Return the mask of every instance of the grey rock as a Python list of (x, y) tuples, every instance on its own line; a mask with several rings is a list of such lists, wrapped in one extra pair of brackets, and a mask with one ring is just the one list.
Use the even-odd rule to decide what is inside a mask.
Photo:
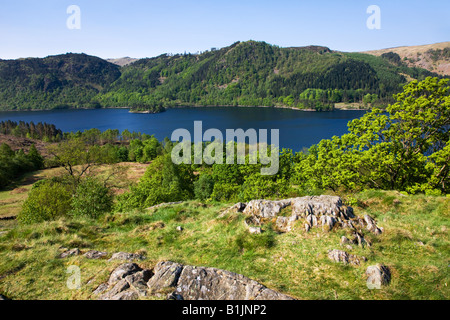
[(347, 237), (343, 236), (342, 236), (340, 241), (341, 245), (342, 245), (350, 243), (350, 241)]
[(125, 279), (131, 288), (141, 296), (146, 296), (148, 288), (147, 285), (148, 280), (153, 276), (153, 272), (149, 269), (145, 269), (145, 270), (140, 271), (130, 275), (126, 276)]
[(154, 274), (147, 283), (148, 288), (153, 292), (162, 290), (169, 287), (175, 286), (182, 271), (183, 267), (182, 265), (169, 261), (164, 261), (157, 264), (153, 270)]
[(373, 232), (373, 233), (378, 235), (382, 233), (382, 229), (379, 228), (376, 224), (375, 220), (368, 215), (366, 215), (368, 214), (364, 215), (364, 222), (366, 223), (366, 227), (368, 231)]
[(261, 234), (262, 232), (261, 228), (259, 227), (249, 227), (249, 232), (252, 234)]
[(99, 259), (104, 257), (108, 255), (108, 253), (107, 252), (103, 252), (95, 250), (90, 250), (84, 254), (85, 257), (89, 259)]
[(263, 218), (272, 218), (277, 216), (280, 212), (280, 211), (291, 203), (290, 200), (270, 201), (272, 200), (251, 200), (247, 205), (243, 211), (244, 214), (248, 215), (252, 215)]
[(360, 265), (362, 261), (366, 261), (368, 260), (364, 257), (357, 257), (356, 255), (350, 254), (344, 251), (333, 249), (335, 250), (330, 250), (328, 253), (328, 258), (333, 261), (336, 262), (358, 266)]
[(114, 284), (111, 289), (110, 289), (103, 294), (100, 298), (100, 300), (116, 300), (118, 299), (113, 299), (113, 297), (122, 292), (130, 288), (130, 286), (128, 282), (124, 279), (122, 279)]
[(110, 259), (107, 261), (119, 260), (130, 261), (130, 262), (134, 260), (143, 260), (147, 259), (143, 256), (138, 254), (123, 252), (116, 252), (118, 253), (114, 253)]
[(283, 216), (279, 216), (278, 218), (277, 216), (276, 222), (275, 224), (278, 230), (283, 232), (287, 232), (292, 230), (292, 226), (291, 228), (292, 223), (289, 218)]
[(133, 274), (142, 270), (137, 264), (133, 263), (124, 263), (116, 268), (111, 274), (109, 279), (108, 282), (109, 285), (113, 285), (127, 276)]
[(379, 289), (383, 286), (388, 286), (391, 280), (391, 275), (390, 271), (388, 267), (382, 264), (378, 264), (376, 265), (372, 265), (367, 268), (365, 273), (368, 277), (367, 281), (367, 285), (369, 289)]
[(244, 276), (229, 271), (206, 267), (184, 266), (176, 284), (175, 294), (179, 295), (184, 300), (293, 300), (288, 296), (267, 288), (259, 283)]
[(177, 225), (176, 230), (181, 232), (182, 230), (183, 232), (183, 227), (179, 226), (178, 227)]
[(75, 249), (71, 249), (66, 251), (62, 253), (61, 252), (60, 258), (65, 258), (71, 256), (78, 255), (80, 254), (80, 250), (77, 248), (73, 248)]
[(93, 292), (94, 295), (99, 295), (105, 292), (108, 288), (109, 287), (108, 284), (104, 283), (100, 284)]
[(137, 300), (139, 297), (138, 293), (132, 290), (128, 290), (116, 294), (109, 299), (107, 300)]

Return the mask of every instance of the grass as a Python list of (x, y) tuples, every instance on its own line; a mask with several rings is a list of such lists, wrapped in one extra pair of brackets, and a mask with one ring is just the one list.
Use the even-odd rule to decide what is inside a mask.
[[(307, 234), (299, 223), (290, 233), (278, 234), (273, 231), (270, 224), (264, 225), (262, 234), (251, 234), (244, 228), (244, 215), (237, 213), (218, 217), (220, 210), (233, 204), (210, 203), (205, 204), (194, 201), (150, 210), (110, 214), (96, 220), (72, 220), (66, 219), (27, 226), (17, 225), (0, 237), (0, 293), (14, 299), (92, 299), (91, 292), (100, 284), (107, 280), (111, 271), (121, 263), (87, 259), (81, 255), (62, 259), (57, 258), (64, 248), (79, 248), (83, 253), (92, 249), (112, 253), (122, 251), (144, 254), (148, 259), (138, 263), (144, 267), (152, 267), (160, 260), (171, 260), (186, 264), (209, 266), (228, 270), (242, 274), (275, 289), (299, 299), (448, 299), (450, 254), (449, 239), (450, 197), (407, 196), (394, 192), (368, 191), (351, 196), (355, 199), (355, 213), (360, 216), (367, 213), (375, 218), (384, 231), (381, 236), (365, 235), (373, 246), (361, 248), (356, 246), (349, 252), (369, 259), (360, 266), (350, 266), (332, 262), (326, 257), (329, 249), (342, 249), (339, 244), (342, 235), (350, 236), (347, 230), (338, 229), (327, 233), (316, 227)], [(390, 285), (379, 290), (367, 288), (364, 273), (367, 266), (382, 262), (390, 268), (393, 280)], [(65, 284), (69, 276), (66, 272), (69, 265), (80, 266), (82, 286), (81, 290), (69, 290)], [(177, 226), (181, 226), (184, 230), (178, 231)]]

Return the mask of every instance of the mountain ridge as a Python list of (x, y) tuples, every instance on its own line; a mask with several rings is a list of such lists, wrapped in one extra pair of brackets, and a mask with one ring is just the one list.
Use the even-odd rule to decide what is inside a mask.
[(376, 56), (363, 53), (350, 53), (335, 51), (323, 46), (312, 46), (284, 48), (264, 42), (251, 40), (243, 42), (236, 42), (229, 46), (196, 54), (163, 54), (156, 57), (135, 60), (121, 67), (109, 61), (93, 56), (71, 53), (40, 58), (31, 58), (16, 60), (0, 60), (0, 109), (11, 110), (66, 108), (127, 107), (136, 110), (158, 112), (167, 107), (184, 105), (285, 106), (303, 109), (332, 110), (335, 103), (348, 102), (386, 105), (408, 80), (439, 75), (420, 68), (411, 68), (401, 61), (392, 60), (392, 56)]

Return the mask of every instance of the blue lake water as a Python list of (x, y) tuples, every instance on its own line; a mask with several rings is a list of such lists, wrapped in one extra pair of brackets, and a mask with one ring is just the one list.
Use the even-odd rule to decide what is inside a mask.
[(338, 110), (330, 112), (305, 112), (296, 110), (275, 108), (241, 107), (206, 107), (200, 108), (188, 107), (169, 109), (165, 112), (157, 114), (143, 114), (129, 113), (127, 109), (62, 110), (11, 112), (0, 112), (0, 121), (8, 120), (31, 122), (44, 122), (49, 123), (66, 132), (97, 128), (101, 130), (112, 129), (135, 131), (153, 135), (160, 140), (169, 137), (175, 129), (184, 128), (190, 131), (193, 136), (194, 121), (202, 121), (203, 132), (210, 128), (220, 129), (225, 136), (225, 129), (268, 129), (270, 138), (270, 129), (279, 129), (279, 140), (281, 148), (290, 148), (296, 151), (309, 147), (323, 139), (328, 139), (335, 135), (341, 135), (347, 132), (347, 124), (350, 120), (361, 117), (366, 112), (361, 110)]

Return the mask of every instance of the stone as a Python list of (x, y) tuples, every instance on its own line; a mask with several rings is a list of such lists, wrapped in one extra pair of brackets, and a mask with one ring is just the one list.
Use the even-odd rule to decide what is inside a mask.
[(294, 300), (288, 296), (267, 288), (257, 282), (239, 274), (224, 270), (213, 268), (189, 266), (184, 266), (176, 284), (175, 294), (184, 300)]
[(183, 266), (177, 263), (169, 261), (164, 261), (157, 264), (153, 270), (154, 274), (147, 283), (148, 288), (152, 291), (159, 291), (164, 289), (170, 287), (174, 286), (177, 282), (183, 268)]
[(10, 299), (9, 299), (5, 296), (1, 294), (0, 295), (0, 300), (12, 300)]
[(130, 288), (134, 290), (136, 292), (141, 296), (146, 296), (147, 294), (147, 288), (148, 290), (147, 284), (148, 280), (153, 276), (153, 272), (152, 271), (148, 269), (144, 269), (144, 270), (134, 273), (125, 277), (125, 281), (129, 284)]
[(103, 252), (95, 250), (90, 250), (84, 254), (85, 257), (89, 259), (99, 259), (104, 257), (108, 255), (108, 253), (107, 252)]
[(179, 226), (178, 227), (177, 225), (176, 230), (181, 232), (182, 230), (183, 232), (183, 227)]
[(109, 284), (103, 283), (99, 285), (93, 292), (94, 295), (97, 295), (101, 294), (107, 290), (109, 286), (107, 285)]
[(249, 232), (252, 234), (261, 234), (262, 232), (261, 228), (259, 227), (249, 227)]
[(368, 278), (367, 281), (367, 285), (369, 289), (379, 289), (383, 286), (386, 286), (390, 284), (391, 279), (391, 275), (390, 271), (388, 267), (382, 264), (378, 264), (376, 265), (372, 265), (367, 268), (365, 273)]
[(307, 223), (305, 223), (304, 228), (305, 226), (305, 230), (307, 233), (310, 229), (310, 225)]
[(143, 256), (138, 254), (123, 252), (116, 252), (118, 253), (114, 253), (110, 259), (107, 261), (120, 260), (128, 261), (130, 262), (134, 260), (143, 260), (147, 259)]
[(119, 281), (123, 279), (127, 276), (142, 270), (137, 264), (133, 263), (124, 263), (119, 266), (112, 272), (108, 281), (108, 285), (112, 285)]
[(263, 218), (272, 218), (277, 216), (280, 212), (280, 211), (291, 203), (290, 200), (270, 201), (272, 200), (251, 200), (246, 206), (242, 213), (248, 215), (252, 215)]
[(118, 299), (113, 299), (113, 297), (122, 292), (130, 288), (129, 284), (128, 283), (125, 279), (122, 279), (114, 284), (114, 286), (103, 294), (100, 298), (100, 300), (116, 300)]
[(333, 261), (336, 262), (340, 262), (345, 264), (349, 264), (353, 265), (358, 266), (360, 265), (362, 261), (366, 261), (368, 260), (364, 257), (357, 257), (356, 255), (350, 254), (344, 251), (335, 249), (333, 250), (328, 251), (328, 258)]
[(128, 290), (119, 293), (111, 297), (109, 300), (137, 300), (139, 297), (138, 293), (132, 290)]
[(381, 234), (382, 232), (382, 230), (381, 229), (377, 227), (375, 220), (368, 215), (364, 215), (364, 221), (366, 224), (366, 229), (371, 232), (377, 235)]
[(71, 256), (78, 255), (80, 254), (80, 250), (77, 248), (73, 248), (75, 249), (71, 249), (66, 251), (62, 253), (61, 252), (60, 258), (65, 258)]
[(347, 237), (343, 236), (342, 235), (340, 242), (341, 246), (342, 245), (350, 243), (350, 241)]
[(289, 218), (282, 216), (278, 216), (280, 217), (277, 217), (275, 225), (278, 230), (282, 232), (286, 232), (291, 231), (292, 227), (291, 226), (292, 222), (289, 219)]

